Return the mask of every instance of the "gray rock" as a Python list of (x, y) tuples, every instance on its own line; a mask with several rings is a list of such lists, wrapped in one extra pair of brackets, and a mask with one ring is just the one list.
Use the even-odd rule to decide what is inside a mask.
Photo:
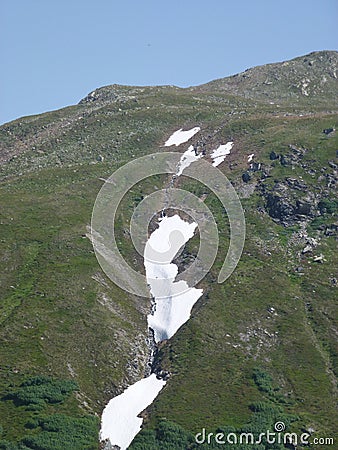
[(243, 173), (242, 178), (242, 180), (246, 183), (250, 181), (251, 179), (251, 177), (248, 172), (244, 172), (246, 173)]
[(291, 165), (291, 158), (287, 155), (281, 155), (280, 158), (281, 165), (286, 166)]
[(278, 194), (274, 194), (270, 193), (267, 197), (267, 207), (269, 215), (274, 218), (282, 221), (295, 214), (295, 207), (290, 203), (289, 203), (287, 199)]
[(296, 206), (295, 213), (298, 215), (306, 216), (311, 215), (312, 209), (312, 204), (306, 201), (302, 200), (297, 200), (296, 202)]
[(273, 151), (271, 151), (270, 156), (269, 154), (270, 160), (275, 160), (279, 159), (279, 155)]
[(289, 187), (291, 187), (291, 188), (303, 191), (306, 191), (307, 187), (307, 186), (304, 182), (299, 180), (295, 178), (286, 178), (286, 181)]
[(335, 129), (333, 128), (326, 128), (328, 129), (324, 129), (323, 132), (324, 134), (329, 135), (335, 132)]
[(338, 223), (332, 223), (334, 224), (327, 225), (325, 228), (324, 232), (325, 236), (337, 236), (338, 228)]
[(257, 162), (254, 162), (250, 164), (250, 169), (248, 169), (254, 172), (261, 170), (261, 163)]

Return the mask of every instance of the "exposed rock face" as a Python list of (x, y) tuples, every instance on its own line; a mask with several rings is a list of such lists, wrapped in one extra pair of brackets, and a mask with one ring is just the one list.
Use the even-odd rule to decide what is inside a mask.
[(267, 211), (272, 218), (275, 219), (285, 225), (291, 225), (297, 222), (311, 219), (318, 215), (317, 205), (318, 201), (313, 193), (309, 192), (303, 197), (299, 199), (295, 199), (290, 192), (287, 186), (287, 182), (284, 184), (280, 183), (276, 183), (276, 186), (271, 191), (267, 191), (263, 186), (263, 195), (266, 200), (266, 205)]
[(100, 447), (101, 450), (121, 450), (121, 448), (119, 446), (111, 444), (109, 439), (105, 440), (106, 441), (101, 442)]
[(295, 212), (295, 207), (288, 202), (286, 198), (284, 198), (279, 194), (275, 194), (269, 193), (267, 196), (267, 209), (269, 214), (272, 218), (280, 220), (280, 221), (284, 221), (294, 216)]
[[(303, 169), (305, 173), (313, 177), (318, 173), (318, 169), (314, 170), (316, 160), (309, 161), (308, 156), (309, 149), (289, 144), (286, 151), (271, 151), (269, 157), (271, 165), (266, 165), (263, 169), (255, 163), (255, 167), (251, 167), (247, 173), (255, 177), (254, 172), (261, 171), (262, 175), (259, 180), (256, 189), (265, 200), (265, 207), (268, 214), (276, 221), (285, 226), (293, 225), (297, 223), (308, 222), (319, 216), (334, 214), (337, 211), (338, 203), (335, 199), (334, 190), (338, 182), (337, 171), (338, 166), (335, 161), (331, 160), (327, 161), (328, 167), (321, 167), (320, 174), (317, 179), (319, 185), (315, 186), (310, 182), (306, 183), (301, 175), (275, 179), (274, 184), (271, 184), (271, 180), (267, 182), (266, 178), (271, 178), (271, 169), (280, 165), (286, 173), (291, 169), (296, 170)], [(328, 235), (333, 235), (337, 231), (333, 228), (324, 228), (322, 231)], [(247, 182), (251, 179), (246, 180), (243, 173), (242, 179)], [(263, 176), (264, 172), (267, 172), (267, 176)]]

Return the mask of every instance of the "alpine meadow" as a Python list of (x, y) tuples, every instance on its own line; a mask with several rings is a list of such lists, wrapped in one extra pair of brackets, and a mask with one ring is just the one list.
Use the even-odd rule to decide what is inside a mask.
[[(239, 74), (194, 87), (157, 86), (147, 87), (112, 85), (95, 89), (74, 106), (34, 116), (20, 118), (0, 127), (0, 256), (1, 260), (0, 283), (0, 450), (88, 450), (128, 448), (132, 450), (305, 449), (309, 444), (286, 442), (234, 442), (235, 436), (250, 432), (256, 437), (268, 430), (276, 432), (280, 421), (288, 433), (307, 434), (310, 443), (316, 439), (333, 438), (317, 448), (332, 450), (337, 442), (337, 288), (338, 174), (337, 103), (338, 51), (319, 51), (284, 62), (255, 67)], [(154, 174), (132, 185), (117, 208), (114, 230), (119, 251), (131, 268), (149, 278), (151, 268), (135, 249), (129, 232), (134, 210), (154, 191), (164, 190), (171, 184), (190, 192), (211, 211), (217, 224), (219, 245), (215, 261), (206, 275), (195, 285), (189, 311), (180, 312), (165, 328), (163, 314), (152, 298), (127, 292), (106, 276), (95, 255), (91, 225), (93, 206), (101, 188), (114, 171), (139, 158), (163, 152), (178, 152), (181, 160), (177, 174)], [(217, 167), (231, 183), (238, 196), (245, 218), (245, 243), (236, 269), (222, 284), (217, 281), (229, 247), (231, 226), (224, 206), (211, 189), (185, 174), (201, 161)], [(135, 414), (136, 432), (127, 448), (103, 434), (101, 421), (106, 404), (143, 380), (156, 384), (156, 395)], [(180, 274), (196, 260), (202, 232), (192, 225), (193, 218), (171, 207), (159, 223), (161, 207), (150, 221), (148, 235), (161, 241), (172, 230), (159, 234), (173, 216), (187, 229), (182, 249), (179, 245), (169, 262)], [(116, 428), (123, 410), (115, 409)], [(220, 443), (216, 435), (233, 439)]]

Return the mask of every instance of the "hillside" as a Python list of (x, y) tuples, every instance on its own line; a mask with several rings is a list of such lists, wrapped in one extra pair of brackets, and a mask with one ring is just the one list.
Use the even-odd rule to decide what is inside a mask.
[(227, 92), (227, 93), (250, 98), (270, 100), (300, 102), (307, 97), (315, 97), (317, 101), (328, 108), (336, 106), (335, 98), (329, 95), (337, 89), (338, 57), (337, 52), (333, 51), (324, 51), (320, 52), (314, 52), (307, 55), (283, 62), (254, 67), (231, 77), (216, 80), (201, 86), (194, 88), (198, 91)]
[[(125, 292), (110, 281), (99, 267), (88, 235), (94, 201), (105, 179), (131, 159), (160, 151), (185, 151), (190, 143), (204, 147), (206, 160), (217, 146), (233, 140), (233, 148), (219, 168), (230, 179), (240, 198), (246, 217), (246, 241), (242, 257), (233, 275), (222, 285), (216, 282), (229, 242), (228, 222), (219, 201), (204, 187), (183, 175), (177, 184), (203, 199), (218, 221), (221, 245), (213, 268), (198, 285), (204, 293), (194, 308), (191, 319), (169, 340), (160, 344), (154, 363), (155, 370), (171, 373), (169, 382), (145, 414), (145, 427), (130, 448), (153, 449), (224, 448), (228, 447), (194, 444), (191, 435), (201, 431), (265, 429), (280, 420), (287, 424), (287, 431), (310, 430), (314, 437), (333, 437), (336, 430), (337, 358), (337, 197), (337, 52), (322, 51), (280, 63), (253, 68), (241, 74), (185, 89), (172, 86), (136, 87), (113, 85), (96, 89), (76, 105), (36, 116), (21, 118), (0, 127), (1, 230), (0, 381), (0, 449), (98, 449), (99, 418), (107, 401), (148, 372), (149, 350), (146, 318), (151, 301)], [(128, 225), (134, 209), (144, 196), (167, 185), (168, 177), (156, 175), (134, 186), (122, 202), (115, 227), (120, 251), (133, 268), (143, 272), (143, 262), (132, 246)], [(202, 128), (189, 142), (176, 147), (164, 147), (164, 143), (176, 129)], [(196, 253), (199, 239), (191, 239), (176, 264), (184, 268)]]

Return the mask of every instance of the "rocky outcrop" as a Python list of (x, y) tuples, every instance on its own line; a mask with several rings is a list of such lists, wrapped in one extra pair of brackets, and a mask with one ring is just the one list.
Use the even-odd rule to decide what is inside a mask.
[(109, 439), (105, 440), (100, 443), (100, 450), (121, 450), (121, 447), (117, 446), (118, 445), (113, 445), (111, 444)]
[[(338, 164), (332, 160), (327, 161), (327, 166), (321, 166), (320, 171), (316, 165), (316, 159), (309, 160), (308, 155), (309, 149), (290, 144), (286, 148), (279, 151), (274, 150), (270, 152), (269, 157), (271, 163), (262, 168), (256, 163), (255, 167), (251, 167), (247, 172), (249, 174), (256, 171), (261, 171), (261, 176), (255, 189), (265, 198), (265, 208), (268, 214), (277, 222), (286, 226), (293, 225), (300, 222), (309, 222), (319, 216), (332, 215), (338, 211), (338, 201), (335, 200), (335, 195), (333, 191), (338, 182), (337, 170)], [(317, 187), (309, 182), (305, 182), (302, 176), (290, 176), (290, 169), (303, 169), (305, 175), (317, 176)], [(274, 170), (278, 165), (282, 166), (289, 175), (282, 178), (275, 179), (274, 184), (265, 178), (271, 178)], [(335, 228), (330, 228), (324, 227), (322, 230), (326, 236), (331, 236), (337, 234)], [(267, 177), (262, 176), (267, 171)], [(245, 181), (243, 173), (242, 180)], [(321, 229), (319, 225), (318, 230)]]
[(292, 225), (298, 222), (310, 220), (321, 214), (318, 208), (319, 198), (312, 192), (307, 190), (307, 186), (301, 179), (293, 178), (286, 178), (284, 181), (276, 182), (272, 188), (265, 185), (264, 182), (260, 184), (258, 188), (265, 199), (266, 205), (266, 209), (269, 215), (275, 220), (286, 226)]
[(269, 193), (266, 197), (267, 202), (266, 204), (268, 213), (272, 218), (277, 219), (281, 221), (289, 220), (295, 214), (295, 209), (293, 205), (289, 203), (287, 199), (282, 196), (278, 193)]

